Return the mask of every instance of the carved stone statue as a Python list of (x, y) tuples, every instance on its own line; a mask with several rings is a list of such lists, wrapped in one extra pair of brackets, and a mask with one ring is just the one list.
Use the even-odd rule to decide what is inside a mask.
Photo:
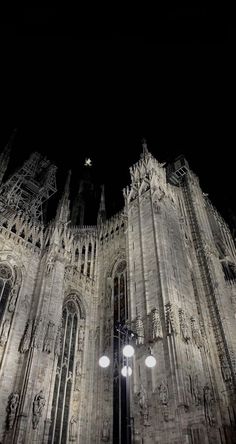
[(32, 320), (28, 320), (23, 337), (21, 343), (19, 350), (22, 353), (24, 353), (29, 350), (31, 341), (32, 327)]
[(167, 303), (165, 309), (166, 307), (166, 319), (167, 333), (170, 334), (174, 333), (177, 334), (178, 332), (178, 328), (177, 317), (176, 315), (174, 306), (170, 303)]
[(163, 336), (162, 333), (161, 323), (160, 319), (159, 310), (155, 308), (152, 311), (152, 338), (153, 340), (164, 337)]
[(210, 426), (213, 426), (215, 423), (215, 418), (213, 410), (213, 404), (214, 400), (213, 396), (212, 391), (208, 385), (205, 385), (203, 389), (203, 394), (204, 406), (205, 416), (206, 420)]
[(84, 326), (81, 325), (79, 329), (78, 345), (78, 351), (83, 351), (84, 343)]
[(77, 417), (73, 415), (70, 420), (69, 429), (69, 441), (71, 442), (75, 442), (77, 439)]
[(75, 379), (75, 390), (79, 391), (80, 389), (80, 383), (82, 372), (82, 366), (81, 359), (77, 359), (79, 360), (76, 362)]
[(107, 308), (109, 308), (111, 304), (112, 290), (111, 284), (108, 284), (107, 289), (105, 300), (105, 308), (109, 309)]
[(4, 322), (0, 338), (0, 346), (2, 346), (3, 347), (6, 343), (7, 341), (10, 328), (10, 320), (8, 319), (7, 318)]
[(199, 327), (198, 329), (196, 325), (196, 321), (192, 316), (191, 319), (191, 323), (192, 337), (193, 341), (198, 348), (201, 349), (199, 348), (203, 347), (203, 338), (202, 336)]
[(195, 374), (192, 379), (192, 395), (195, 405), (199, 405), (202, 404), (202, 397), (199, 383), (198, 376), (199, 375)]
[(54, 351), (55, 355), (59, 356), (61, 352), (61, 337), (62, 325), (59, 325), (57, 332), (55, 343)]
[(55, 263), (55, 261), (53, 257), (52, 256), (50, 257), (49, 258), (46, 265), (46, 273), (49, 274), (53, 271)]
[(42, 389), (35, 397), (33, 403), (33, 416), (32, 421), (33, 425), (33, 429), (36, 429), (38, 425), (40, 417), (42, 416), (42, 412), (46, 402), (43, 393)]
[(143, 322), (140, 315), (137, 315), (136, 322), (136, 332), (138, 336), (137, 340), (137, 344), (139, 345), (144, 344), (144, 327)]
[(112, 320), (108, 319), (105, 325), (104, 336), (104, 350), (105, 350), (110, 346), (111, 340), (111, 321)]
[(140, 409), (140, 414), (143, 419), (143, 425), (146, 426), (148, 425), (148, 411), (147, 398), (147, 394), (142, 384), (141, 383), (140, 393), (139, 391), (137, 395), (138, 397), (138, 401)]
[(160, 206), (157, 200), (154, 200), (153, 203), (153, 210), (155, 214), (160, 214), (161, 210), (160, 212)]
[(179, 315), (180, 325), (180, 329), (181, 335), (183, 340), (188, 343), (190, 340), (190, 335), (188, 325), (186, 318), (186, 316), (183, 310), (181, 309), (179, 309)]
[(104, 442), (109, 442), (110, 438), (110, 422), (108, 418), (106, 418), (106, 420), (105, 418), (103, 422), (102, 433), (101, 440)]
[(7, 426), (8, 430), (12, 429), (17, 411), (18, 406), (19, 402), (19, 394), (14, 392), (10, 395), (7, 408)]
[(163, 405), (167, 405), (168, 403), (168, 387), (167, 383), (163, 380), (162, 381), (159, 387), (158, 387), (160, 402)]
[(49, 321), (47, 328), (46, 334), (44, 339), (43, 350), (44, 351), (48, 353), (51, 353), (53, 347), (54, 337), (54, 328), (55, 324), (51, 321)]
[(36, 318), (34, 322), (33, 332), (31, 346), (33, 348), (39, 348), (40, 344), (41, 334), (41, 327), (42, 319), (40, 318)]
[(13, 311), (14, 313), (17, 298), (17, 294), (18, 290), (17, 288), (13, 288), (11, 292), (11, 296), (8, 307), (8, 311), (12, 313)]

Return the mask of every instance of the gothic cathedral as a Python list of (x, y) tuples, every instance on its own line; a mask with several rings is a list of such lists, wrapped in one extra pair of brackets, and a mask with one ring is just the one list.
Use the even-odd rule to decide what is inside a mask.
[[(8, 166), (10, 142), (0, 156), (0, 444), (65, 443), (92, 444), (108, 443), (121, 444), (231, 444), (236, 442), (236, 254), (234, 242), (227, 224), (200, 188), (199, 181), (182, 155), (167, 167), (153, 157), (143, 141), (143, 151), (138, 162), (130, 168), (130, 183), (124, 191), (124, 209), (110, 219), (106, 219), (104, 189), (100, 197), (95, 225), (86, 224), (87, 196), (94, 193), (89, 178), (81, 182), (77, 203), (70, 208), (70, 173), (57, 208), (55, 219), (46, 224), (43, 217), (45, 204), (56, 191), (56, 167), (38, 153), (33, 153), (15, 173), (4, 182), (4, 175)], [(123, 357), (122, 347), (129, 342), (134, 349), (133, 357)], [(152, 369), (144, 364), (148, 355), (156, 362)], [(99, 366), (100, 356), (107, 356), (108, 367)], [(86, 168), (91, 166), (88, 158)]]

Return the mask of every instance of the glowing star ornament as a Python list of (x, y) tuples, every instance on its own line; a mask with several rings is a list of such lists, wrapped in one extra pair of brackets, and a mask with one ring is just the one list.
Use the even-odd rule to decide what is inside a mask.
[(88, 167), (91, 167), (92, 166), (92, 162), (90, 158), (86, 158), (85, 161), (84, 165)]

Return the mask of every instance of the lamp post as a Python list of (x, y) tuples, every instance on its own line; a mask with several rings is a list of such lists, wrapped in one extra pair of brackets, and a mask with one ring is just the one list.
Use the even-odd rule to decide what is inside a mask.
[[(117, 322), (115, 325), (115, 330), (120, 336), (114, 335), (114, 338), (118, 338), (122, 342), (123, 346), (122, 350), (123, 358), (123, 366), (121, 369), (121, 373), (122, 377), (126, 380), (126, 435), (126, 441), (121, 441), (121, 431), (119, 428), (119, 444), (130, 444), (131, 442), (130, 404), (130, 379), (132, 375), (132, 368), (130, 365), (133, 355), (134, 357), (135, 350), (133, 346), (130, 342), (135, 341), (139, 337), (136, 333), (129, 329), (127, 325), (123, 323)], [(153, 368), (156, 364), (156, 360), (152, 353), (151, 349), (152, 348), (148, 347), (148, 355), (145, 359), (145, 365), (149, 368)], [(99, 360), (100, 367), (105, 368), (109, 367), (110, 363), (110, 358), (104, 354)], [(120, 407), (121, 410), (121, 404)]]

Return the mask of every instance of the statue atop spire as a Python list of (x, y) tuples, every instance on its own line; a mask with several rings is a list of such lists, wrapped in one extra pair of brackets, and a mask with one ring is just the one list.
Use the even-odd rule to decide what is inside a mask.
[(7, 169), (9, 163), (11, 150), (12, 149), (13, 141), (14, 141), (17, 130), (17, 128), (15, 128), (12, 133), (7, 144), (6, 145), (4, 149), (0, 155), (0, 186), (2, 183), (2, 181)]
[(68, 222), (69, 221), (70, 211), (69, 206), (70, 208), (70, 202), (69, 198), (70, 190), (71, 170), (69, 170), (64, 190), (63, 194), (59, 202), (56, 215), (56, 221), (64, 224)]
[(103, 186), (102, 184), (101, 189), (101, 196), (99, 210), (98, 212), (97, 223), (99, 225), (103, 222), (105, 221), (106, 217), (105, 199), (105, 197), (104, 184)]
[(147, 146), (147, 141), (144, 137), (142, 140), (142, 146), (143, 150), (142, 157), (146, 157), (144, 156), (147, 155), (149, 152)]

